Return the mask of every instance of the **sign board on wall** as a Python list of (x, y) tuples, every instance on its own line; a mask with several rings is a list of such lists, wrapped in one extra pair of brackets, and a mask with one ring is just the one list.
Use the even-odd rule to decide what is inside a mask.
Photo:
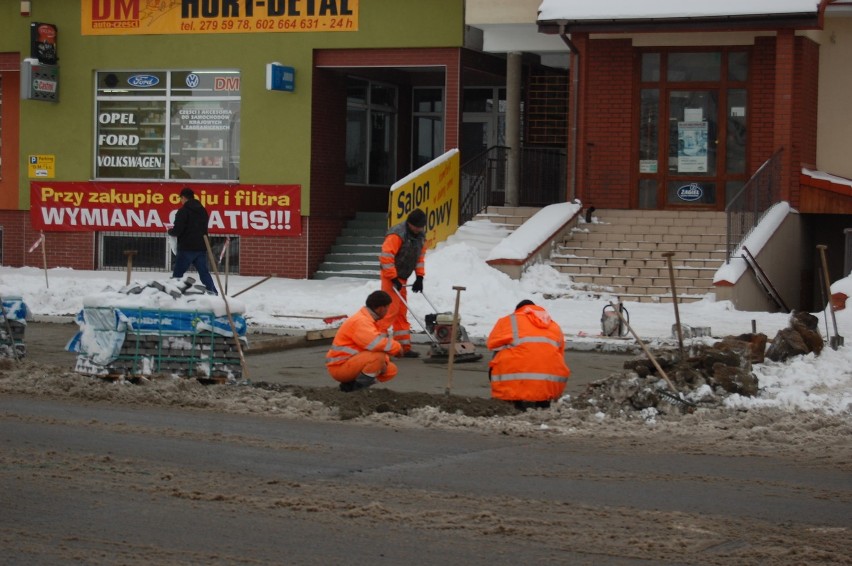
[(405, 220), (409, 213), (416, 208), (423, 210), (427, 217), (426, 246), (432, 249), (437, 243), (446, 239), (456, 231), (458, 226), (460, 199), (459, 153), (458, 149), (452, 149), (428, 163), (394, 184), (390, 189), (389, 206), (389, 227)]
[(28, 174), (29, 178), (38, 178), (51, 179), (55, 177), (55, 155), (28, 155)]
[[(186, 185), (173, 183), (51, 182), (30, 182), (30, 218), (34, 230), (74, 232), (109, 231), (165, 232), (167, 224), (173, 224), (174, 215), (181, 205), (178, 192)], [(273, 237), (301, 236), (300, 185), (233, 185), (192, 183), (191, 187), (210, 215), (208, 227), (210, 233)]]
[(21, 91), (21, 98), (27, 100), (36, 100), (52, 102), (59, 102), (59, 67), (55, 65), (46, 65), (39, 63), (37, 59), (27, 58), (21, 62), (21, 79), (20, 83)]
[(349, 32), (358, 31), (359, 13), (359, 0), (321, 0), (296, 2), (292, 0), (245, 0), (165, 1), (153, 2), (146, 0), (81, 0), (81, 35), (208, 34), (288, 32)]

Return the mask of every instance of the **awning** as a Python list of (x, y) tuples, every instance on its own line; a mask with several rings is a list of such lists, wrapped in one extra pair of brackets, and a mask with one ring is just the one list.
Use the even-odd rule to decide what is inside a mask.
[(560, 27), (565, 31), (607, 32), (628, 31), (639, 28), (656, 29), (682, 28), (687, 29), (703, 28), (750, 29), (769, 27), (780, 28), (809, 28), (818, 26), (820, 2), (816, 0), (657, 0), (651, 2), (641, 2), (633, 0), (543, 0), (539, 8), (538, 22), (540, 30), (546, 33), (558, 33)]

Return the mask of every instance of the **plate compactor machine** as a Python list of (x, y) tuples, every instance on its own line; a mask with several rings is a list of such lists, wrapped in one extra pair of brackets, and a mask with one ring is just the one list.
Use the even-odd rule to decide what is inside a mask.
[[(394, 290), (412, 315), (430, 339), (431, 345), (428, 357), (422, 359), (426, 363), (447, 363), (452, 350), (454, 363), (474, 362), (482, 359), (482, 355), (476, 352), (474, 346), (461, 323), (458, 319), (454, 344), (452, 335), (453, 319), (453, 313), (447, 312), (437, 312), (426, 315), (425, 320), (425, 325), (421, 323), (419, 319), (398, 291)], [(433, 310), (438, 311), (425, 294), (421, 293)]]

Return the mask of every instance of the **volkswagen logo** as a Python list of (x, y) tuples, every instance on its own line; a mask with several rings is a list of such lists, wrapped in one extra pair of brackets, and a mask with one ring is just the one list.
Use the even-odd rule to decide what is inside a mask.
[(199, 84), (199, 79), (198, 75), (194, 73), (191, 73), (186, 76), (185, 82), (188, 88), (196, 88)]

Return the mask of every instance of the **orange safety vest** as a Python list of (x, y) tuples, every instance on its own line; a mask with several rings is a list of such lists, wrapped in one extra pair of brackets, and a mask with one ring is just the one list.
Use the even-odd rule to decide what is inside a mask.
[(402, 345), (388, 336), (387, 332), (381, 332), (377, 326), (377, 322), (372, 311), (366, 307), (362, 307), (360, 310), (346, 320), (337, 331), (331, 347), (327, 354), (326, 361), (327, 366), (340, 364), (355, 355), (363, 351), (384, 352), (391, 356), (396, 355), (401, 351)]
[(512, 314), (498, 320), (488, 337), (487, 347), (497, 353), (489, 364), (492, 394), (493, 398), (511, 401), (545, 401), (561, 397), (570, 374), (570, 370), (564, 361), (564, 336), (558, 324), (553, 321), (545, 309), (536, 305), (525, 305)]
[(382, 246), (379, 259), (381, 268), (380, 272), (383, 279), (393, 280), (398, 278), (407, 281), (413, 271), (418, 276), (425, 276), (425, 233), (414, 235), (408, 232), (405, 221), (392, 227), (388, 232)]

